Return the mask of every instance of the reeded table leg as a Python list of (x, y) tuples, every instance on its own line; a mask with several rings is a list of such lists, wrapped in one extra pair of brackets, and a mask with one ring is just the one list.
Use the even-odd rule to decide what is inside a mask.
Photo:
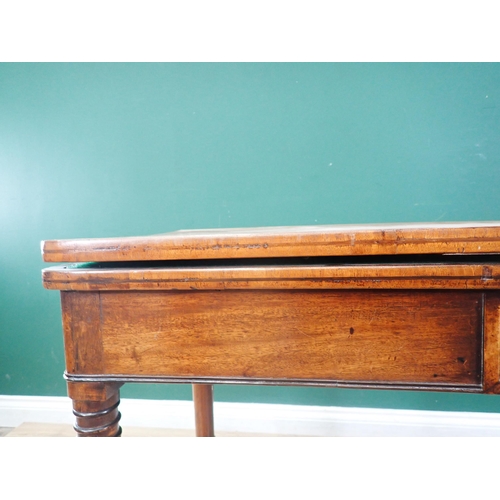
[(119, 388), (121, 384), (109, 383), (80, 383), (68, 382), (68, 393), (73, 401), (73, 412), (76, 417), (76, 422), (74, 428), (76, 430), (78, 437), (120, 437), (122, 430), (119, 423), (121, 415), (118, 409), (120, 400), (119, 395)]
[(196, 384), (192, 384), (193, 392), (193, 396), (195, 411), (195, 415), (196, 437), (214, 437), (213, 401), (213, 385)]

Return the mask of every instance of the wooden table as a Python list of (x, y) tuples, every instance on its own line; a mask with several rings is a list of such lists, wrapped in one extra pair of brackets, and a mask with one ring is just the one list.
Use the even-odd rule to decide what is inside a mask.
[(193, 383), (197, 436), (213, 436), (212, 384), (257, 384), (427, 390), (478, 393), (499, 393), (500, 265), (500, 222), (288, 227), (185, 231), (147, 237), (45, 241), (42, 246), (44, 261), (73, 263), (43, 270), (44, 287), (61, 291), (68, 394), (72, 398), (78, 436), (120, 436), (119, 387), (127, 382)]

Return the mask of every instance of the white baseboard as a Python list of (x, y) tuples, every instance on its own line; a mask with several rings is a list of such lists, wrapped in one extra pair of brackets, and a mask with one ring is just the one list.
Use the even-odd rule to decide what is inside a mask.
[[(354, 408), (240, 403), (225, 403), (215, 402), (214, 407), (215, 429), (221, 431), (233, 431), (306, 436), (488, 436), (500, 436), (500, 414), (484, 413)], [(194, 428), (194, 415), (192, 401), (170, 401), (121, 399), (122, 426), (182, 429)], [(0, 396), (0, 427), (15, 427), (24, 422), (57, 423), (74, 424), (70, 399), (65, 397)]]

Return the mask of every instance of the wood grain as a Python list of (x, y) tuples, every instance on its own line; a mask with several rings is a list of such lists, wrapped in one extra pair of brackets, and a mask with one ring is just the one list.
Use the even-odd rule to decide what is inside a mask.
[(484, 391), (488, 393), (500, 394), (500, 390), (500, 297), (500, 293), (485, 294), (484, 319)]
[(120, 437), (122, 432), (119, 423), (121, 415), (118, 409), (120, 400), (118, 390), (108, 399), (104, 401), (73, 400), (73, 412), (76, 418), (74, 428), (77, 433), (78, 437)]
[(62, 292), (61, 297), (66, 365), (66, 370), (71, 373), (85, 373), (90, 374), (101, 373), (103, 369), (103, 356), (101, 331), (100, 304), (99, 292), (87, 292), (83, 293), (67, 292)]
[(209, 384), (193, 384), (192, 386), (194, 406), (195, 408), (195, 421), (196, 437), (214, 437), (213, 397), (213, 386)]
[(43, 270), (44, 287), (51, 289), (80, 291), (141, 290), (212, 290), (245, 289), (449, 289), (500, 289), (500, 264), (486, 261), (482, 263), (466, 263), (456, 264), (444, 263), (422, 264), (417, 262), (413, 264), (376, 264), (356, 265), (339, 263), (335, 265), (266, 265), (261, 263), (233, 265), (229, 264), (217, 266), (191, 267), (187, 264), (181, 267), (159, 267), (111, 268), (59, 266)]
[(94, 402), (104, 402), (118, 394), (120, 387), (124, 384), (113, 382), (75, 382), (67, 381), (67, 389), (68, 395), (71, 399), (79, 401), (85, 401), (89, 403)]
[(482, 294), (477, 292), (371, 291), (327, 291), (143, 292), (101, 292), (101, 331), (103, 342), (104, 374), (258, 379), (281, 380), (332, 380), (475, 386), (481, 384)]
[(45, 288), (61, 290), (68, 387), (74, 405), (79, 435), (119, 435), (118, 388), (124, 382), (176, 382), (193, 383), (198, 435), (213, 435), (212, 393), (210, 384), (217, 383), (307, 385), (500, 393), (500, 222), (361, 225), (183, 231), (148, 237), (44, 241), (42, 253), (47, 262), (93, 262), (60, 266), (42, 271)]
[(42, 241), (42, 255), (45, 262), (94, 262), (196, 259), (323, 256), (369, 255), (468, 253), (498, 253), (500, 249), (500, 222), (474, 222), (470, 223), (445, 223), (315, 226), (276, 227), (179, 231), (160, 235), (139, 237), (56, 240)]

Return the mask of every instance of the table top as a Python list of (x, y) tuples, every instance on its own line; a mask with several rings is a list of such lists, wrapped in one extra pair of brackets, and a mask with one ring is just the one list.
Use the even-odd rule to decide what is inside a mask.
[(184, 230), (157, 235), (136, 237), (51, 240), (42, 242), (42, 254), (45, 262), (110, 262), (213, 259), (288, 257), (347, 256), (430, 254), (485, 254), (500, 253), (500, 221), (480, 222), (416, 223), (392, 224), (331, 225), (192, 230)]

